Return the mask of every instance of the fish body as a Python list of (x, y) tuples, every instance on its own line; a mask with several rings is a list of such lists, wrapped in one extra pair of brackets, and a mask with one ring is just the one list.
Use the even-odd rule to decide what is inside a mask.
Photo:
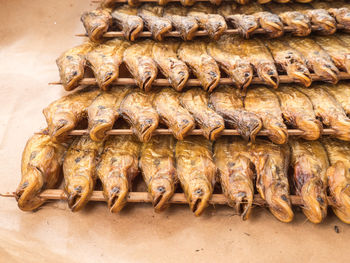
[(111, 9), (107, 8), (100, 8), (98, 9), (86, 12), (85, 11), (81, 17), (81, 20), (85, 28), (86, 32), (89, 37), (91, 41), (97, 42), (101, 40), (103, 36), (103, 34), (107, 32), (108, 28), (112, 25), (112, 22)]

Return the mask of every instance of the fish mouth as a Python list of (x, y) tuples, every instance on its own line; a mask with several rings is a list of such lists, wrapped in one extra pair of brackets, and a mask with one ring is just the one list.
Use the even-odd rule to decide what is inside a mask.
[(304, 67), (298, 67), (299, 71), (293, 70), (289, 70), (292, 72), (288, 72), (287, 75), (292, 77), (294, 79), (301, 83), (304, 87), (308, 87), (311, 86), (312, 82), (311, 74), (310, 74), (306, 68), (304, 70)]
[(337, 84), (339, 79), (338, 76), (339, 72), (338, 68), (331, 62), (323, 60), (325, 59), (319, 58), (321, 59), (317, 59), (313, 69), (316, 75), (320, 77), (324, 78), (324, 80), (333, 84)]
[(300, 129), (304, 131), (304, 133), (301, 137), (307, 140), (318, 140), (321, 135), (323, 129), (322, 126), (321, 122), (315, 119), (312, 119), (308, 120), (303, 118), (305, 117), (297, 117), (296, 120), (296, 126)]
[(259, 19), (261, 26), (267, 33), (271, 38), (274, 38), (282, 36), (284, 33), (284, 31), (283, 24), (279, 22), (269, 21), (262, 21), (262, 19)]
[(67, 133), (75, 128), (76, 124), (76, 118), (73, 113), (69, 112), (63, 112), (61, 113), (56, 113), (53, 118), (52, 123), (52, 127), (50, 124), (49, 127), (49, 134), (53, 141), (56, 142), (60, 142), (64, 140), (66, 136)]
[(217, 75), (214, 79), (210, 78), (210, 80), (204, 85), (203, 85), (208, 92), (212, 92), (217, 86), (219, 83), (220, 77), (221, 76), (217, 74)]
[(131, 41), (135, 41), (137, 38), (139, 34), (143, 29), (143, 23), (142, 19), (137, 19), (136, 26), (133, 20), (129, 23), (130, 27), (129, 29), (125, 30), (124, 35), (127, 40)]
[(311, 25), (308, 21), (298, 20), (293, 20), (290, 24), (294, 30), (293, 34), (296, 36), (308, 36), (311, 32)]
[(197, 181), (197, 185), (194, 181), (192, 185), (194, 186), (190, 185), (189, 190), (189, 196), (188, 198), (191, 211), (193, 212), (195, 216), (200, 216), (208, 205), (212, 194), (212, 188), (208, 182), (203, 182), (199, 187)]
[(346, 120), (338, 120), (330, 126), (335, 130), (335, 134), (334, 137), (338, 138), (338, 139), (346, 141), (350, 141), (350, 120), (344, 119)]
[(320, 20), (316, 23), (321, 29), (319, 33), (322, 34), (328, 35), (329, 34), (333, 34), (335, 33), (337, 29), (335, 21), (325, 20)]
[(165, 179), (155, 179), (151, 182), (150, 187), (149, 187), (153, 202), (152, 201), (155, 212), (160, 212), (166, 209), (169, 205), (168, 200), (173, 196), (174, 192), (174, 187), (172, 183), (169, 180)]
[(67, 198), (68, 205), (72, 212), (76, 212), (82, 209), (86, 204), (89, 200), (90, 197), (92, 193), (93, 187), (92, 183), (88, 182), (90, 181), (84, 177), (80, 176), (74, 178), (69, 181), (65, 188), (66, 188)]
[(236, 88), (240, 88), (245, 92), (247, 88), (250, 84), (253, 78), (253, 70), (249, 63), (241, 63), (232, 71), (231, 75), (235, 85), (238, 87)]
[(195, 123), (193, 119), (191, 119), (189, 120), (184, 118), (181, 122), (182, 124), (183, 125), (179, 125), (179, 129), (180, 128), (178, 132), (174, 130), (174, 136), (179, 140), (183, 140), (186, 135), (194, 129), (195, 125)]
[(103, 36), (104, 33), (107, 32), (109, 26), (108, 25), (104, 23), (105, 24), (101, 24), (98, 26), (93, 28), (92, 32), (91, 30), (90, 39), (95, 42), (96, 42), (100, 41)]
[(284, 144), (287, 142), (288, 138), (288, 132), (287, 128), (284, 123), (281, 123), (276, 120), (273, 119), (273, 117), (269, 119), (263, 119), (263, 125), (265, 129), (266, 129), (268, 133), (268, 137), (273, 143), (278, 144)]
[(165, 34), (169, 32), (172, 28), (172, 27), (171, 23), (164, 23), (161, 25), (157, 25), (161, 28), (160, 29), (155, 31), (156, 32), (152, 32), (153, 38), (157, 41), (163, 41), (164, 37)]
[(259, 64), (257, 67), (257, 73), (260, 79), (261, 79), (266, 82), (265, 83), (265, 84), (272, 87), (276, 89), (279, 85), (279, 77), (278, 73), (274, 64), (269, 61), (260, 63)]
[(276, 193), (272, 193), (270, 188), (270, 193), (266, 193), (266, 201), (272, 214), (279, 220), (284, 223), (288, 223), (292, 221), (294, 217), (294, 214), (291, 207), (289, 195), (285, 194), (281, 194), (276, 191)]
[(242, 112), (242, 118), (239, 119), (237, 126), (238, 131), (243, 138), (244, 140), (254, 142), (257, 135), (262, 128), (263, 124), (260, 118), (256, 115), (252, 113), (248, 112)]
[(103, 141), (106, 137), (107, 136), (106, 132), (112, 129), (114, 123), (110, 121), (105, 123), (100, 123), (92, 127), (89, 134), (90, 134), (90, 138), (94, 141), (98, 141), (96, 142)]
[(254, 32), (259, 26), (255, 17), (251, 15), (231, 15), (226, 18), (239, 30), (240, 34), (243, 38), (248, 39)]
[(125, 205), (127, 203), (128, 189), (127, 185), (123, 184), (118, 186), (113, 186), (109, 192), (109, 196), (107, 202), (109, 210), (112, 213), (117, 213), (121, 211), (121, 210)]
[[(251, 188), (249, 188), (249, 189), (232, 193), (229, 196), (229, 204), (234, 210), (237, 215), (241, 216), (241, 219), (244, 221), (248, 219), (251, 213), (251, 211), (253, 200), (253, 192)], [(245, 188), (247, 187), (242, 186)]]
[[(210, 17), (208, 22), (206, 25), (207, 31), (211, 39), (212, 38), (214, 40), (218, 40), (221, 36), (226, 30), (227, 29), (227, 25), (225, 21), (221, 16), (215, 15), (211, 17)], [(221, 20), (222, 18), (222, 21), (218, 21), (217, 19), (219, 18)]]
[(113, 68), (109, 71), (104, 74), (104, 76), (103, 80), (99, 80), (99, 78), (97, 78), (99, 87), (103, 90), (105, 91), (108, 90), (108, 86), (116, 79), (117, 79), (119, 75), (119, 71), (118, 67), (114, 67), (116, 68)]
[(171, 77), (170, 75), (170, 82), (175, 90), (180, 91), (183, 89), (189, 77), (189, 73), (187, 68), (185, 65), (181, 65), (177, 71), (173, 71), (173, 76)]
[(152, 70), (146, 71), (141, 74), (142, 78), (140, 84), (140, 88), (146, 92), (149, 92), (151, 88), (152, 84), (152, 83), (156, 77), (157, 73), (157, 69), (153, 70), (152, 72)]
[(153, 119), (148, 119), (142, 122), (141, 127), (139, 134), (141, 135), (139, 137), (140, 141), (144, 142), (148, 142), (151, 139), (153, 131), (157, 128), (159, 122)]
[(224, 130), (225, 126), (223, 125), (219, 126), (218, 126), (210, 130), (209, 134), (208, 139), (213, 141), (216, 140), (217, 137), (219, 137), (220, 133)]

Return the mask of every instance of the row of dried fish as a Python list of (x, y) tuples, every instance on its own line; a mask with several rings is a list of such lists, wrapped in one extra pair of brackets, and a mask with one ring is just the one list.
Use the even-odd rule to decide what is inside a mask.
[(136, 88), (115, 86), (109, 91), (101, 91), (97, 89), (84, 89), (61, 98), (53, 102), (43, 111), (48, 125), (48, 134), (56, 141), (64, 141), (69, 133), (74, 129), (84, 120), (88, 119), (88, 127), (91, 139), (95, 141), (103, 141), (106, 137), (106, 132), (110, 130), (115, 126), (120, 127), (115, 121), (121, 116), (129, 123), (134, 134), (143, 142), (149, 141), (154, 131), (160, 123), (166, 125), (178, 140), (182, 140), (197, 126), (202, 129), (204, 135), (207, 139), (214, 140), (218, 138), (225, 127), (237, 129), (243, 138), (253, 141), (259, 132), (263, 128), (272, 142), (283, 145), (288, 139), (287, 125), (304, 131), (303, 138), (310, 140), (317, 140), (322, 134), (322, 123), (327, 127), (334, 129), (336, 138), (343, 140), (350, 141), (350, 120), (346, 114), (350, 115), (350, 83), (340, 83), (336, 85), (315, 85), (309, 88), (286, 85), (277, 90), (273, 90), (262, 86), (257, 86), (249, 90), (245, 98), (241, 97), (239, 91), (233, 87), (225, 86), (220, 87), (210, 94), (199, 88), (194, 88), (180, 93), (171, 88), (157, 89), (147, 94)]
[(223, 36), (219, 41), (207, 42), (202, 41), (184, 42), (175, 41), (157, 42), (150, 40), (141, 41), (133, 44), (119, 39), (111, 40), (103, 44), (96, 45), (91, 42), (87, 42), (64, 52), (57, 60), (61, 82), (66, 90), (72, 90), (79, 86), (79, 82), (84, 76), (86, 65), (90, 66), (101, 89), (106, 90), (119, 76), (120, 64), (125, 63), (129, 72), (124, 74), (131, 74), (139, 87), (147, 92), (151, 89), (153, 81), (159, 76), (158, 68), (167, 79), (173, 88), (180, 92), (185, 86), (192, 73), (199, 81), (204, 90), (211, 92), (218, 85), (223, 72), (228, 75), (237, 88), (246, 89), (251, 83), (255, 76), (267, 85), (277, 88), (279, 84), (279, 73), (287, 74), (290, 78), (306, 87), (310, 86), (312, 82), (311, 72), (323, 80), (334, 84), (338, 82), (340, 70), (350, 73), (350, 35), (340, 35), (306, 38), (295, 38), (287, 37), (265, 41), (261, 39), (244, 40), (234, 36)]
[(227, 30), (228, 25), (236, 29), (242, 37), (248, 38), (257, 33), (264, 33), (271, 38), (283, 36), (286, 25), (289, 32), (296, 36), (307, 36), (313, 31), (319, 34), (326, 35), (334, 34), (337, 29), (337, 25), (341, 25), (345, 31), (350, 31), (350, 4), (338, 1), (330, 2), (314, 2), (309, 5), (295, 3), (286, 5), (273, 4), (261, 5), (254, 3), (244, 6), (238, 6), (232, 2), (224, 4), (218, 7), (203, 3), (199, 3), (190, 8), (183, 7), (178, 4), (173, 4), (163, 7), (151, 4), (145, 4), (139, 7), (133, 7), (126, 5), (118, 6), (114, 9), (110, 8), (101, 8), (83, 13), (81, 18), (87, 34), (92, 41), (100, 41), (107, 31), (121, 30), (127, 40), (134, 41), (145, 28), (149, 30), (155, 40), (162, 41), (168, 33), (175, 29), (184, 40), (192, 40), (198, 30), (204, 30), (210, 38), (217, 40)]
[[(89, 200), (95, 186), (97, 177), (102, 183), (104, 196), (111, 212), (118, 212), (124, 207), (129, 190), (140, 169), (152, 199), (155, 211), (161, 211), (167, 207), (179, 180), (192, 212), (198, 217), (208, 205), (216, 182), (220, 182), (222, 190), (230, 206), (245, 220), (250, 216), (254, 194), (254, 185), (274, 216), (282, 222), (291, 222), (294, 215), (291, 205), (289, 180), (287, 172), (290, 165), (294, 171), (291, 180), (294, 184), (296, 194), (301, 196), (303, 212), (312, 223), (319, 223), (327, 216), (327, 205), (331, 206), (338, 217), (346, 223), (350, 223), (350, 194), (349, 190), (350, 180), (350, 144), (326, 138), (321, 141), (290, 140), (289, 145), (279, 146), (264, 140), (259, 140), (254, 144), (248, 144), (237, 137), (227, 137), (221, 138), (213, 144), (202, 137), (191, 136), (182, 141), (175, 141), (171, 135), (153, 137), (148, 143), (141, 144), (130, 135), (110, 137), (105, 143), (92, 141), (88, 136), (76, 137), (65, 153), (67, 147), (53, 142), (48, 135), (35, 135), (27, 142), (22, 159), (22, 179), (16, 192), (19, 208), (28, 211), (38, 208), (46, 201), (38, 196), (43, 190), (55, 187), (60, 177), (60, 171), (62, 165), (65, 182), (65, 189), (68, 199), (68, 204), (72, 211), (81, 210)], [(330, 203), (327, 199), (327, 189), (330, 195)]]

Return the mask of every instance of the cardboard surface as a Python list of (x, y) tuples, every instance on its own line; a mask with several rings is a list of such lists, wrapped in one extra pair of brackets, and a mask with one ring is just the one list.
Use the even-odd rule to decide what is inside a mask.
[[(174, 205), (162, 214), (155, 214), (150, 204), (130, 204), (119, 214), (110, 214), (105, 203), (90, 203), (83, 212), (71, 213), (65, 202), (51, 202), (35, 213), (26, 213), (19, 210), (14, 199), (0, 197), (0, 262), (90, 262), (261, 262), (349, 262), (348, 257), (350, 234), (350, 227), (340, 222), (331, 212), (323, 224), (317, 225), (310, 224), (301, 212), (296, 212), (295, 220), (289, 224), (280, 223), (264, 208), (255, 208), (249, 220), (243, 223), (228, 207), (211, 207), (199, 218), (194, 217), (187, 206)], [(1, 171), (0, 192), (14, 191), (20, 179), (20, 159), (23, 148), (28, 138), (36, 131), (46, 126), (41, 110), (51, 102), (64, 94), (61, 86), (48, 86), (47, 82), (59, 80), (55, 61), (56, 57), (64, 50), (83, 41), (73, 34), (84, 32), (80, 20), (80, 14), (84, 11), (96, 7), (88, 0), (1, 0), (0, 5), (0, 162)], [(334, 231), (335, 224), (339, 227), (340, 233)]]

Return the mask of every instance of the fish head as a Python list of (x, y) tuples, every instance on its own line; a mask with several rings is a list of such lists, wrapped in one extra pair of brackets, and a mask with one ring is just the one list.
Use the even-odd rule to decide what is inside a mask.
[(303, 135), (301, 137), (307, 140), (316, 140), (319, 138), (320, 138), (323, 128), (322, 123), (318, 120), (314, 118), (308, 118), (304, 116), (298, 116), (294, 119), (297, 125), (298, 128), (304, 131)]
[(68, 205), (72, 212), (75, 212), (81, 210), (86, 204), (88, 202), (93, 190), (94, 184), (92, 181), (83, 176), (78, 176), (78, 175), (71, 178), (70, 178), (68, 183), (66, 183), (65, 188), (67, 195), (67, 197)]
[(115, 213), (119, 212), (125, 205), (127, 202), (127, 198), (129, 191), (129, 183), (127, 178), (125, 175), (121, 176), (116, 175), (108, 176), (108, 180), (105, 180), (103, 187), (104, 194), (107, 199), (108, 209), (109, 207), (110, 212)]
[(315, 63), (312, 64), (313, 68), (313, 70), (317, 76), (320, 76), (330, 83), (335, 84), (337, 83), (339, 79), (338, 77), (339, 71), (332, 61), (329, 60), (322, 57), (318, 57), (315, 59)]
[(143, 21), (140, 17), (136, 16), (129, 16), (129, 17), (126, 22), (126, 23), (123, 24), (123, 30), (125, 38), (130, 41), (135, 41), (137, 38), (139, 34), (143, 29), (144, 25)]
[(156, 113), (154, 112), (150, 112), (149, 114), (145, 114), (145, 118), (142, 118), (138, 123), (136, 127), (137, 133), (140, 140), (140, 141), (145, 142), (149, 141), (152, 136), (153, 131), (158, 127), (158, 117)]
[(242, 111), (237, 122), (237, 128), (240, 134), (246, 141), (250, 140), (250, 141), (254, 142), (257, 134), (262, 128), (262, 120), (255, 114), (251, 112), (243, 111)]
[(312, 81), (311, 75), (308, 69), (304, 63), (302, 62), (304, 61), (298, 61), (297, 59), (293, 58), (291, 58), (288, 62), (286, 70), (289, 77), (291, 77), (302, 84), (304, 87), (308, 87), (311, 85)]
[[(95, 75), (96, 77), (97, 82), (99, 86), (102, 90), (108, 90), (108, 86), (119, 76), (119, 67), (116, 67), (114, 64), (110, 63), (105, 63), (99, 68), (98, 69), (98, 74)], [(117, 65), (116, 61), (115, 62)]]
[(246, 89), (250, 84), (253, 78), (253, 69), (251, 65), (251, 64), (246, 61), (242, 60), (239, 60), (230, 71), (230, 75), (232, 76), (234, 82), (237, 87), (242, 89), (245, 91)]
[(205, 91), (212, 92), (219, 83), (220, 77), (220, 72), (219, 68), (217, 64), (213, 58), (205, 54), (200, 56), (200, 62), (202, 66), (201, 70), (200, 72), (194, 71), (195, 74), (200, 81), (201, 84)]
[(138, 74), (137, 72), (138, 77), (136, 78), (139, 86), (141, 89), (147, 92), (150, 91), (152, 84), (158, 73), (158, 70), (152, 58), (143, 56), (138, 58), (138, 67), (137, 65)]
[(169, 58), (170, 67), (171, 71), (169, 73), (168, 72), (171, 85), (173, 86), (175, 90), (180, 91), (182, 90), (186, 83), (189, 77), (189, 71), (185, 63), (179, 60), (175, 59)]
[(160, 212), (167, 208), (169, 204), (168, 203), (169, 199), (173, 196), (174, 192), (174, 183), (171, 183), (168, 179), (160, 177), (156, 178), (155, 178), (150, 182), (149, 187), (149, 191), (151, 194), (153, 200), (153, 204), (155, 211), (156, 212)]
[(269, 61), (260, 61), (256, 67), (257, 73), (260, 79), (267, 83), (265, 84), (274, 88), (277, 88), (279, 84), (279, 76), (276, 68), (274, 63)]
[(106, 137), (107, 136), (106, 132), (112, 129), (112, 128), (114, 124), (115, 117), (112, 113), (111, 115), (105, 114), (105, 116), (103, 116), (103, 118), (96, 120), (90, 125), (90, 122), (89, 124), (90, 132), (89, 130), (90, 138), (94, 141), (103, 141)]
[(206, 180), (198, 178), (197, 178), (190, 181), (187, 189), (186, 194), (189, 204), (191, 210), (195, 215), (196, 216), (200, 216), (204, 210), (208, 205), (209, 200), (211, 197), (213, 189), (212, 188), (211, 184)]
[(273, 117), (270, 117), (270, 119), (267, 115), (265, 119), (264, 117), (263, 123), (264, 127), (267, 131), (269, 139), (276, 144), (284, 144), (287, 142), (288, 138), (288, 132), (287, 128), (283, 122), (281, 122)]
[(72, 112), (65, 111), (63, 112), (57, 112), (53, 115), (51, 123), (49, 125), (49, 134), (54, 142), (62, 142), (65, 138), (68, 132), (74, 129), (77, 123), (77, 119), (76, 118)]

